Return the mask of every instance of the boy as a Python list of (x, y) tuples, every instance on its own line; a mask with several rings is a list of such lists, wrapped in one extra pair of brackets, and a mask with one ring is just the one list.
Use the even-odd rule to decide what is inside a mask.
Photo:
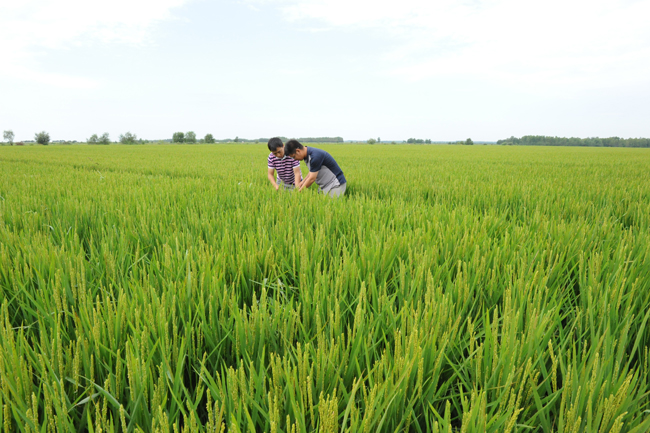
[(309, 170), (309, 174), (304, 180), (298, 191), (301, 191), (316, 182), (321, 192), (332, 197), (338, 197), (346, 193), (346, 179), (342, 171), (337, 163), (331, 155), (325, 151), (311, 147), (304, 146), (296, 140), (289, 140), (286, 144), (284, 151), (286, 155), (298, 161), (304, 160)]
[[(284, 146), (280, 138), (274, 137), (269, 140), (268, 147), (271, 152), (268, 157), (268, 179), (277, 191), (281, 186), (286, 190), (292, 190), (295, 188), (299, 188), (303, 179), (301, 171), (299, 166), (299, 162), (284, 155)], [(277, 171), (277, 181), (273, 173)]]

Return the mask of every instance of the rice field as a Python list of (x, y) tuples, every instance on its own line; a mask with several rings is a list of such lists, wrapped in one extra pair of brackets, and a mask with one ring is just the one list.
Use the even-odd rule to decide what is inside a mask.
[(316, 194), (276, 192), (266, 180), (266, 145), (0, 147), (0, 426), (7, 432), (508, 432), (645, 432), (650, 430), (650, 152), (645, 149), (504, 147), (496, 146), (318, 145), (336, 157), (348, 180), (348, 196), (336, 201)]

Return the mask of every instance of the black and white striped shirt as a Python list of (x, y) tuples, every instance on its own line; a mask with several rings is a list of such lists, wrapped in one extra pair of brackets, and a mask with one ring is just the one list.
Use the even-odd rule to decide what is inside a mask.
[(295, 167), (299, 167), (299, 161), (289, 157), (285, 156), (284, 158), (280, 159), (275, 156), (271, 153), (268, 158), (268, 168), (276, 170), (279, 180), (286, 184), (293, 185), (295, 180), (294, 171), (293, 171)]

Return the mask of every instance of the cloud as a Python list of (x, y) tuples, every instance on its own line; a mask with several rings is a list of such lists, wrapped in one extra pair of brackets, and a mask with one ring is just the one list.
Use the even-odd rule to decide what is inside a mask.
[(21, 65), (15, 65), (3, 71), (4, 75), (25, 81), (63, 88), (76, 89), (91, 89), (98, 86), (98, 82), (90, 78), (61, 74), (50, 72), (45, 72), (25, 67)]
[(526, 2), (519, 0), (471, 0), (463, 1), (441, 0), (402, 0), (398, 2), (385, 0), (265, 0), (265, 4), (274, 4), (288, 21), (303, 26), (308, 22), (330, 28), (352, 31), (371, 31), (387, 41), (382, 60), (387, 73), (410, 80), (421, 80), (433, 77), (465, 74), (529, 88), (547, 91), (542, 87), (569, 86), (585, 88), (648, 82), (650, 75), (650, 29), (646, 22), (650, 12), (650, 0), (553, 0)]
[(80, 87), (85, 88), (93, 85), (92, 81), (47, 72), (39, 71), (37, 59), (39, 52), (65, 49), (97, 43), (116, 43), (136, 45), (143, 45), (151, 42), (150, 31), (156, 24), (173, 18), (172, 9), (183, 5), (190, 0), (123, 0), (101, 1), (73, 0), (22, 0), (18, 1), (0, 3), (0, 58), (6, 74), (30, 80), (66, 87)]

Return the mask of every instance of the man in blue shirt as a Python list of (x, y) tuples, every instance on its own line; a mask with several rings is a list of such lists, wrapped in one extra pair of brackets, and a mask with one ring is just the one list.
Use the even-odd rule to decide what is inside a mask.
[(346, 190), (346, 179), (340, 167), (330, 154), (322, 150), (316, 148), (304, 146), (296, 140), (289, 140), (285, 145), (285, 154), (290, 157), (299, 161), (304, 160), (309, 170), (309, 174), (302, 183), (298, 192), (316, 182), (321, 192), (332, 197), (338, 197), (344, 194)]

